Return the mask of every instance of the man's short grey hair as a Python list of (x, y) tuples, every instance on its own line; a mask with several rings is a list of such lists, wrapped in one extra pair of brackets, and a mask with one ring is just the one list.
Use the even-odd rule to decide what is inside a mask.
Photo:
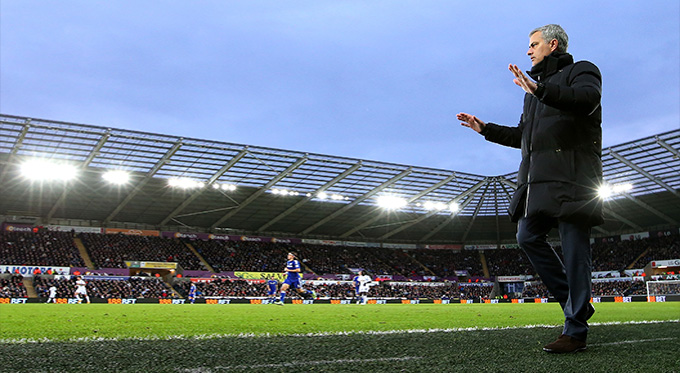
[(542, 37), (546, 43), (548, 43), (555, 38), (558, 42), (557, 52), (567, 52), (568, 44), (568, 36), (564, 29), (560, 25), (554, 24), (549, 24), (544, 26), (536, 28), (529, 33), (530, 38), (534, 33), (538, 32), (542, 32)]

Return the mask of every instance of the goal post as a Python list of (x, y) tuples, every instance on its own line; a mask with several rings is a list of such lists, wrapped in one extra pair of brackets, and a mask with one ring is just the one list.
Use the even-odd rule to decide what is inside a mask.
[(667, 296), (672, 295), (680, 295), (680, 278), (675, 280), (664, 280), (648, 281), (646, 282), (647, 292), (647, 302), (664, 302)]

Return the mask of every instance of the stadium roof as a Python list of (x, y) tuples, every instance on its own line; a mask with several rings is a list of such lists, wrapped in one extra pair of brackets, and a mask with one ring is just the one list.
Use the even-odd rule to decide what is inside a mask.
[[(508, 243), (514, 241), (516, 226), (508, 220), (507, 207), (516, 185), (517, 172), (494, 176), (477, 175), (454, 171), (190, 138), (0, 114), (0, 213), (6, 220), (29, 221), (44, 224), (81, 225), (293, 237), (357, 241), (445, 244)], [(606, 224), (594, 230), (595, 235), (608, 235), (680, 226), (680, 128), (672, 131), (603, 149), (604, 178), (611, 185), (632, 184), (633, 188), (611, 197), (605, 203)], [(71, 164), (79, 170), (78, 179), (68, 182), (34, 182), (20, 176), (22, 162), (36, 158)], [(118, 186), (104, 182), (101, 174), (112, 169), (131, 172), (131, 182)], [(399, 196), (407, 205), (397, 210), (387, 210), (376, 205), (382, 196)], [(192, 189), (169, 187), (168, 181), (174, 178), (187, 178), (203, 187)], [(453, 202), (459, 208), (454, 213), (449, 208)]]

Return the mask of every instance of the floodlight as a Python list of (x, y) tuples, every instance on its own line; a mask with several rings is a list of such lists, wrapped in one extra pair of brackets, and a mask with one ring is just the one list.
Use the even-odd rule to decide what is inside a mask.
[(232, 191), (236, 190), (236, 186), (232, 184), (222, 184), (221, 187), (222, 190), (228, 191)]
[(333, 194), (331, 197), (332, 200), (342, 200), (345, 198), (341, 195), (337, 194)]
[(105, 180), (110, 183), (118, 185), (122, 185), (128, 183), (130, 179), (130, 176), (128, 172), (121, 170), (112, 170), (103, 174), (102, 177)]
[(598, 189), (598, 194), (601, 199), (606, 199), (610, 197), (613, 193), (613, 192), (612, 188), (606, 183), (601, 185)]
[(194, 189), (203, 187), (204, 185), (203, 183), (198, 181), (186, 178), (170, 178), (168, 181), (168, 185), (172, 187), (175, 187), (183, 189)]
[(626, 183), (622, 184), (614, 185), (612, 188), (613, 193), (615, 194), (619, 194), (623, 193), (628, 192), (633, 189), (633, 185), (629, 183)]
[(322, 199), (320, 200), (324, 200), (328, 198), (328, 197), (327, 193), (323, 192), (321, 192), (317, 194), (317, 198)]
[(458, 203), (454, 202), (453, 201), (450, 205), (449, 203), (449, 210), (453, 213), (455, 213), (459, 211), (460, 207)]
[(21, 166), (21, 174), (28, 179), (37, 181), (44, 180), (67, 181), (73, 179), (77, 176), (78, 171), (75, 166), (69, 164), (54, 162), (43, 159), (35, 159), (24, 162)]
[(300, 194), (298, 192), (290, 191), (289, 191), (285, 189), (272, 189), (272, 193), (278, 195), (284, 196), (291, 195), (291, 196)]
[(384, 195), (377, 198), (377, 205), (383, 208), (395, 210), (403, 207), (407, 205), (407, 201), (403, 198), (397, 196), (391, 195)]

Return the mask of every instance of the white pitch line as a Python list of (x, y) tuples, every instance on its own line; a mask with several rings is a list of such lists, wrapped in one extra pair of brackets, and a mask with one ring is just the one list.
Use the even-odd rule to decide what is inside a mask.
[(408, 356), (404, 357), (383, 358), (365, 359), (346, 359), (330, 360), (308, 361), (299, 361), (288, 363), (270, 364), (248, 365), (220, 366), (207, 368), (207, 367), (183, 369), (178, 370), (182, 372), (193, 373), (208, 373), (223, 370), (243, 370), (269, 368), (284, 368), (289, 367), (293, 368), (301, 366), (334, 365), (332, 364), (348, 364), (365, 363), (382, 362), (405, 361), (421, 359), (423, 357), (413, 356)]
[[(201, 340), (223, 338), (266, 338), (283, 336), (288, 337), (325, 337), (359, 335), (382, 335), (405, 334), (448, 333), (478, 331), (489, 331), (544, 328), (552, 328), (561, 327), (562, 325), (537, 324), (529, 325), (501, 327), (481, 327), (414, 329), (374, 331), (351, 331), (319, 332), (300, 334), (276, 334), (266, 333), (258, 334), (252, 333), (224, 334), (180, 335), (133, 337), (88, 337), (72, 338), (64, 340), (44, 338), (34, 339), (25, 338), (17, 339), (0, 339), (0, 345), (6, 344), (44, 343), (53, 342), (61, 343), (66, 342), (110, 342), (131, 340), (138, 341), (188, 340)], [(671, 320), (659, 320), (592, 323), (589, 326), (629, 325), (671, 323), (679, 323), (680, 319), (675, 319)]]
[(674, 340), (678, 338), (668, 337), (666, 338), (647, 339), (637, 340), (630, 340), (614, 342), (602, 343), (597, 343), (589, 344), (589, 346), (604, 346), (619, 345), (626, 344), (643, 343), (648, 342), (665, 341)]

